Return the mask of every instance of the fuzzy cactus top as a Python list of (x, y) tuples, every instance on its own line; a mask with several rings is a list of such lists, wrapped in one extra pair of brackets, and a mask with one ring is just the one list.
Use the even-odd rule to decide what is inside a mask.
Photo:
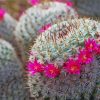
[(98, 90), (99, 92), (99, 88), (97, 85), (98, 81), (98, 76), (100, 76), (100, 66), (97, 61), (96, 56), (99, 55), (100, 57), (100, 41), (97, 40), (100, 38), (100, 30), (99, 23), (95, 21), (88, 19), (76, 19), (72, 20), (66, 21), (54, 25), (43, 33), (38, 37), (35, 43), (30, 51), (30, 55), (28, 64), (29, 78), (28, 84), (33, 97), (37, 100), (37, 98), (39, 98), (45, 100), (48, 98), (51, 100), (70, 100), (79, 100), (84, 98), (86, 100), (91, 100), (91, 98), (97, 98), (97, 100), (100, 100), (100, 95), (96, 95)]
[[(98, 22), (92, 20), (86, 19), (75, 19), (73, 20), (65, 21), (59, 24), (56, 24), (54, 25), (49, 29), (45, 32), (40, 35), (37, 39), (31, 50), (31, 51), (33, 54), (36, 53), (36, 56), (38, 60), (40, 60), (40, 62), (51, 62), (59, 58), (65, 60), (68, 58), (66, 57), (68, 56), (68, 57), (72, 56), (73, 53), (76, 53), (79, 47), (84, 44), (84, 41), (89, 38), (98, 38), (95, 36), (99, 36), (100, 34), (99, 35), (100, 29), (99, 31), (100, 27), (100, 26)], [(35, 56), (32, 55), (32, 56), (30, 56), (30, 60), (31, 58), (32, 57), (34, 60)], [(66, 55), (67, 55), (65, 58), (64, 56)]]
[(20, 19), (15, 31), (17, 34), (17, 35), (21, 37), (18, 41), (20, 41), (20, 39), (25, 48), (27, 48), (29, 44), (30, 41), (33, 40), (34, 37), (34, 41), (36, 39), (37, 35), (42, 32), (49, 28), (52, 24), (57, 22), (60, 18), (60, 20), (64, 18), (73, 18), (77, 16), (77, 14), (74, 9), (68, 6), (66, 6), (66, 4), (58, 2), (45, 2), (47, 3), (39, 4), (38, 4), (30, 8), (24, 12)]

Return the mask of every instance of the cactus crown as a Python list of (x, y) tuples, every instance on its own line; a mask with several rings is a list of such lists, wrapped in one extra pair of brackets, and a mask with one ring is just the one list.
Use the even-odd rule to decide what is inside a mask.
[[(35, 44), (33, 46), (31, 50), (31, 54), (29, 60), (33, 62), (36, 58), (40, 63), (45, 64), (53, 64), (59, 67), (63, 66), (63, 65), (66, 61), (67, 60), (73, 56), (74, 56), (78, 53), (80, 49), (81, 51), (85, 44), (86, 39), (87, 40), (91, 42), (95, 41), (91, 39), (97, 39), (99, 34), (99, 29), (98, 22), (87, 19), (74, 19), (76, 20), (66, 21), (65, 21), (61, 23), (58, 25), (56, 24), (54, 25), (49, 29), (45, 32), (40, 35), (37, 39)], [(87, 39), (92, 38), (89, 40)]]

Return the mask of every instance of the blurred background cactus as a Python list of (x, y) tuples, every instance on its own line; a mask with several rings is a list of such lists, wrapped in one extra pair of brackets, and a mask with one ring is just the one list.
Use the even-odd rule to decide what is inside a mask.
[(75, 2), (75, 5), (79, 14), (83, 16), (87, 16), (98, 17), (100, 16), (100, 10), (97, 9), (100, 9), (100, 0), (71, 0)]
[[(0, 7), (1, 7), (5, 8), (8, 12), (16, 18), (18, 19), (23, 12), (23, 11), (29, 7), (30, 7), (30, 3), (29, 5), (28, 0), (0, 0)], [(56, 0), (40, 0), (38, 1), (43, 2), (54, 1)], [(67, 1), (65, 0), (61, 0), (62, 3), (62, 1)], [(57, 0), (59, 1), (61, 1), (59, 0)]]
[[(71, 0), (69, 1), (73, 1), (75, 5), (77, 10), (78, 10), (79, 14), (81, 14), (82, 16), (86, 15), (84, 16), (96, 16), (96, 17), (100, 16), (100, 11), (98, 10), (100, 6), (100, 0)], [(5, 8), (8, 12), (16, 18), (18, 19), (25, 9), (29, 8), (30, 6), (30, 5), (27, 0), (0, 0), (0, 7), (1, 7)], [(41, 2), (56, 1), (65, 2), (69, 0), (38, 0)]]
[(24, 82), (25, 82), (24, 73), (23, 67), (17, 56), (15, 51), (13, 47), (9, 43), (4, 40), (0, 39), (0, 99), (3, 100), (29, 100), (29, 93)]
[(1, 16), (0, 25), (0, 37), (3, 38), (13, 44), (15, 44), (11, 41), (14, 40), (12, 41), (16, 40), (14, 38), (14, 31), (17, 24), (17, 21), (12, 17), (10, 17), (12, 16), (8, 14), (4, 9), (0, 9), (0, 18)]

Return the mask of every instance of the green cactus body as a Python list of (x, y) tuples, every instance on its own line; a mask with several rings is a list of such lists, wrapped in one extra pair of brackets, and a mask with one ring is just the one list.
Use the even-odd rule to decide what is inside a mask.
[(0, 20), (0, 37), (1, 37), (8, 41), (12, 43), (12, 39), (14, 41), (15, 40), (14, 37), (14, 31), (17, 24), (17, 21), (11, 17), (8, 13), (5, 13), (4, 18), (1, 22)]
[(66, 18), (72, 18), (77, 17), (77, 13), (75, 12), (73, 8), (69, 7), (66, 6), (66, 4), (57, 2), (50, 2), (48, 3), (40, 4), (36, 6), (30, 8), (26, 11), (25, 12), (20, 19), (15, 32), (16, 32), (17, 35), (21, 37), (19, 40), (17, 38), (17, 42), (18, 41), (21, 41), (23, 46), (25, 47), (23, 48), (29, 48), (29, 43), (32, 42), (30, 41), (34, 39), (35, 41), (35, 39), (40, 32), (38, 31), (44, 26), (50, 24), (50, 25), (56, 23), (56, 21)]
[(0, 100), (29, 100), (29, 96), (28, 92), (24, 83), (25, 79), (24, 81), (24, 75), (23, 77), (24, 72), (22, 71), (24, 71), (22, 67), (23, 67), (22, 65), (18, 59), (15, 52), (13, 48), (9, 43), (4, 40), (0, 39)]
[[(84, 43), (85, 39), (92, 38), (93, 38), (97, 39), (99, 34), (99, 23), (95, 21), (88, 19), (75, 19), (73, 20), (65, 21), (58, 24), (53, 25), (50, 29), (47, 30), (38, 37), (34, 45), (32, 46), (31, 53), (29, 60), (29, 61), (33, 62), (37, 57), (38, 62), (39, 62), (45, 65), (46, 64), (50, 63), (51, 64), (57, 65), (61, 69), (63, 65), (66, 60), (71, 57), (75, 54), (80, 53), (78, 52), (79, 48), (80, 48), (84, 47)], [(100, 93), (99, 95), (94, 95), (95, 93), (95, 87), (97, 86), (96, 82), (99, 81), (97, 77), (99, 76), (97, 75), (98, 73), (100, 77), (100, 66), (94, 55), (94, 59), (92, 63), (91, 64), (83, 65), (82, 66), (83, 69), (82, 70), (80, 75), (71, 75), (67, 73), (66, 74), (62, 68), (62, 70), (60, 75), (59, 76), (59, 77), (52, 79), (50, 79), (39, 73), (38, 73), (33, 76), (29, 76), (29, 78), (28, 85), (29, 85), (32, 96), (37, 100), (41, 99), (39, 100), (78, 100), (82, 99), (87, 100), (91, 100), (92, 96), (98, 98), (100, 97)], [(95, 99), (98, 100), (100, 99)]]
[[(100, 0), (75, 0), (76, 1), (76, 7), (77, 7), (77, 10), (81, 16), (82, 15), (82, 16), (94, 16), (94, 17), (99, 17), (100, 16), (100, 11), (98, 9), (100, 9), (100, 5), (99, 4), (100, 4)], [(73, 0), (74, 1), (74, 0)], [(92, 9), (92, 10), (91, 10)]]

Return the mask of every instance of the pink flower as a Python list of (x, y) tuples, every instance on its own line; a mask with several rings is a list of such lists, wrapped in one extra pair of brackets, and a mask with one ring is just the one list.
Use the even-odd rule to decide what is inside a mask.
[(0, 20), (1, 22), (4, 18), (4, 16), (6, 12), (4, 9), (0, 9)]
[(80, 52), (78, 56), (78, 61), (82, 64), (87, 64), (91, 63), (93, 59), (92, 55), (93, 54), (87, 51), (88, 50), (82, 49), (84, 50), (80, 50)]
[(85, 49), (91, 52), (94, 52), (97, 48), (97, 44), (95, 40), (93, 39), (89, 39), (85, 41)]
[(39, 0), (28, 0), (28, 3), (34, 6), (35, 4), (36, 6), (39, 2)]
[(73, 2), (72, 2), (69, 0), (67, 0), (66, 4), (68, 5), (66, 6), (72, 7), (74, 5)]
[(45, 25), (38, 31), (42, 33), (43, 32), (49, 28), (50, 26), (51, 28), (51, 24), (46, 24), (48, 25)]
[(98, 44), (98, 48), (95, 50), (96, 54), (100, 54), (100, 44)]
[(64, 65), (64, 67), (67, 73), (68, 72), (70, 74), (80, 74), (81, 68), (81, 67), (78, 61), (77, 60), (69, 59)]
[(38, 72), (41, 72), (39, 73), (43, 72), (43, 65), (41, 64), (35, 59), (34, 62), (29, 61), (28, 64), (27, 68), (28, 68), (29, 73), (33, 75)]
[(45, 68), (44, 72), (47, 77), (52, 78), (53, 78), (57, 77), (60, 73), (60, 69), (55, 66), (52, 64), (48, 64)]

